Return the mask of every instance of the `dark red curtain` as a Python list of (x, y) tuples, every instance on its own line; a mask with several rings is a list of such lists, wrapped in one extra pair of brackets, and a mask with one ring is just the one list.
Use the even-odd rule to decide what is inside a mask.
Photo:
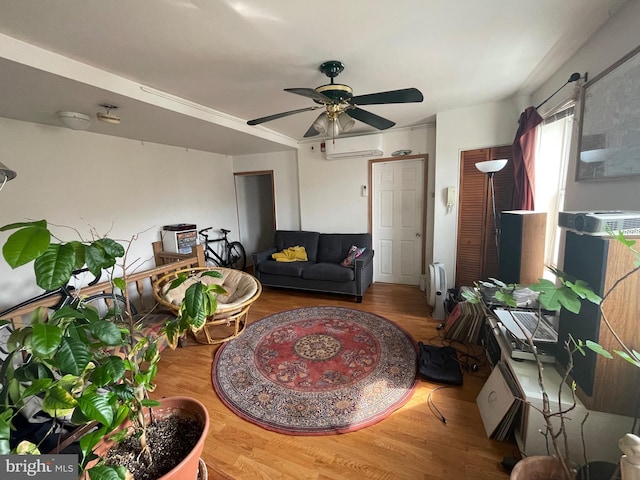
[(512, 209), (517, 210), (534, 210), (535, 164), (536, 134), (536, 128), (543, 120), (534, 107), (530, 105), (521, 115), (519, 121), (519, 126), (514, 140), (512, 150), (513, 150), (514, 184), (512, 200)]

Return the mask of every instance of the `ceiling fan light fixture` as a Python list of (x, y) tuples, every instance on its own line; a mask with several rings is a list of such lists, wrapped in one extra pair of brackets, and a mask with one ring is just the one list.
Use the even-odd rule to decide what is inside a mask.
[(329, 120), (327, 114), (323, 112), (316, 119), (313, 124), (313, 127), (318, 133), (323, 134), (327, 133), (329, 129)]
[(110, 112), (111, 110), (115, 110), (119, 107), (109, 104), (100, 104), (100, 106), (106, 109), (106, 112), (96, 112), (96, 116), (100, 121), (111, 124), (120, 124), (120, 118), (116, 115)]
[(0, 161), (0, 184), (2, 184), (15, 178), (17, 175), (15, 171), (9, 168), (4, 164)]
[(355, 124), (355, 120), (351, 117), (345, 112), (343, 112), (338, 115), (337, 119), (337, 123), (339, 123), (340, 128), (342, 132), (346, 132), (350, 130)]
[(65, 127), (76, 130), (87, 130), (90, 125), (90, 118), (88, 115), (76, 112), (64, 111), (57, 112), (57, 116), (60, 121)]

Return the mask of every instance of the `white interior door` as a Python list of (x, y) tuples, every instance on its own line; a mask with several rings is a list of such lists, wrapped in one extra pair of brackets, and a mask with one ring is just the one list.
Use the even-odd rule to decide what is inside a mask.
[(372, 230), (375, 253), (374, 260), (374, 281), (401, 284), (418, 285), (423, 263), (422, 250), (424, 179), (424, 158), (398, 161), (378, 162), (373, 164), (372, 169), (373, 186), (372, 217)]

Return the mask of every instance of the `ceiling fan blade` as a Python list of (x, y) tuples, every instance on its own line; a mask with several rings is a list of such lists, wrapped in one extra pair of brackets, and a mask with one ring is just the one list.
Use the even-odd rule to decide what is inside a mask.
[(346, 113), (351, 117), (355, 119), (363, 122), (378, 129), (382, 130), (390, 128), (394, 126), (396, 123), (379, 116), (372, 113), (356, 107), (346, 109)]
[(407, 88), (398, 90), (355, 96), (350, 99), (350, 103), (357, 105), (390, 104), (388, 103), (402, 103), (423, 102), (423, 95), (417, 88)]
[(283, 90), (285, 91), (307, 97), (324, 104), (329, 104), (333, 103), (333, 100), (327, 96), (311, 88), (287, 88)]
[(310, 126), (310, 127), (304, 135), (304, 138), (315, 136), (319, 135), (319, 132), (316, 130), (315, 129), (313, 125)]
[(291, 115), (303, 112), (314, 110), (323, 107), (319, 106), (311, 106), (313, 107), (308, 107), (300, 109), (284, 112), (267, 116), (252, 120), (247, 121), (247, 125), (256, 125), (277, 119)]

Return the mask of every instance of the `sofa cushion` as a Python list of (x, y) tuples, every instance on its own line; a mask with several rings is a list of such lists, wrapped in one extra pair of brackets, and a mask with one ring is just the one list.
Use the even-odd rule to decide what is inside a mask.
[(318, 245), (317, 263), (325, 262), (338, 264), (344, 260), (348, 253), (351, 246), (364, 247), (370, 250), (372, 245), (371, 234), (366, 233), (362, 234), (320, 234)]
[(276, 230), (274, 238), (274, 246), (277, 251), (281, 251), (289, 247), (300, 246), (304, 247), (308, 258), (309, 262), (315, 263), (317, 261), (318, 241), (320, 236), (320, 232), (302, 231)]
[(309, 262), (278, 262), (274, 260), (267, 260), (260, 263), (258, 267), (260, 272), (262, 273), (295, 277), (300, 277), (304, 268), (311, 264)]
[(315, 264), (309, 265), (302, 271), (302, 278), (309, 280), (323, 280), (339, 282), (352, 281), (355, 279), (355, 275), (354, 270), (332, 263), (319, 263)]

